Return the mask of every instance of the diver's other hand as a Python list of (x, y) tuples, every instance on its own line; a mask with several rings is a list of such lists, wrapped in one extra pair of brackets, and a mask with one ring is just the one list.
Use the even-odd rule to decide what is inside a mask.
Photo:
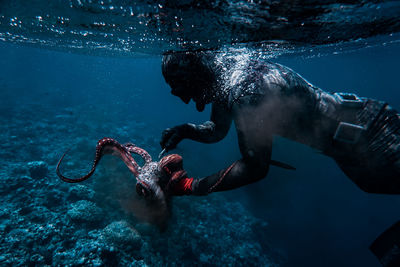
[(165, 148), (167, 152), (168, 151), (174, 149), (183, 138), (184, 140), (183, 127), (181, 126), (176, 126), (174, 127), (165, 129), (162, 133), (160, 144), (163, 149)]
[(160, 181), (164, 180), (163, 182), (164, 186), (162, 186), (165, 193), (170, 196), (179, 196), (188, 195), (192, 194), (192, 186), (193, 178), (189, 178), (186, 172), (183, 167), (183, 160), (181, 156), (177, 154), (171, 154), (163, 157), (159, 162), (158, 169), (159, 167)]

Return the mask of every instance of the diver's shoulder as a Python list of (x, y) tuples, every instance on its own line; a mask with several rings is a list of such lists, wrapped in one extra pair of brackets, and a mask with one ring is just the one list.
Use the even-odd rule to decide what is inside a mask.
[(270, 65), (271, 69), (274, 69), (275, 73), (279, 73), (286, 81), (290, 86), (317, 88), (314, 85), (297, 72), (291, 68), (287, 66), (283, 65), (279, 63), (272, 63), (272, 61)]
[(280, 71), (284, 73), (287, 73), (296, 74), (298, 73), (291, 68), (285, 65), (275, 62), (269, 62), (269, 67)]
[(273, 62), (269, 60), (258, 60), (251, 62), (252, 68), (251, 69), (258, 72), (271, 73), (286, 75), (292, 75), (297, 74), (294, 70), (286, 66), (276, 62)]

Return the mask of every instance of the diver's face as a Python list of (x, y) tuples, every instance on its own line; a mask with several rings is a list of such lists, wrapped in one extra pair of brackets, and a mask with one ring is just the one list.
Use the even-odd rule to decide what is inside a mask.
[(179, 97), (184, 103), (188, 104), (192, 98), (196, 105), (196, 109), (200, 112), (204, 110), (206, 104), (208, 104), (208, 100), (207, 102), (204, 88), (200, 88), (196, 87), (199, 83), (198, 83), (192, 79), (184, 79), (186, 78), (181, 76), (179, 77), (172, 77), (169, 82), (171, 89), (171, 94)]

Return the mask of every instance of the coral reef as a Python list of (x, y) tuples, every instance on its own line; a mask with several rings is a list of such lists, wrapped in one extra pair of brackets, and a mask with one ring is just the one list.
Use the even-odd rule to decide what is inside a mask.
[(28, 165), (28, 170), (31, 177), (35, 179), (41, 179), (45, 177), (47, 175), (48, 171), (48, 165), (46, 162), (42, 161), (35, 161), (31, 162), (28, 162), (27, 167)]
[(103, 219), (104, 212), (98, 207), (97, 207), (95, 203), (85, 200), (81, 200), (74, 203), (73, 203), (69, 206), (67, 214), (71, 221), (78, 223), (91, 223), (93, 224), (101, 222)]

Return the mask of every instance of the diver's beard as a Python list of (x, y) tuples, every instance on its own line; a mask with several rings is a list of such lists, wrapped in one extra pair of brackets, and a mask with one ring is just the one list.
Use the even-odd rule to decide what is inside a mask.
[(200, 112), (201, 112), (205, 109), (205, 105), (207, 105), (203, 102), (196, 102), (196, 109)]
[(204, 92), (202, 96), (198, 97), (194, 97), (193, 100), (196, 104), (196, 109), (200, 112), (204, 111), (205, 107), (208, 103), (211, 103), (213, 99), (208, 93), (209, 92)]

